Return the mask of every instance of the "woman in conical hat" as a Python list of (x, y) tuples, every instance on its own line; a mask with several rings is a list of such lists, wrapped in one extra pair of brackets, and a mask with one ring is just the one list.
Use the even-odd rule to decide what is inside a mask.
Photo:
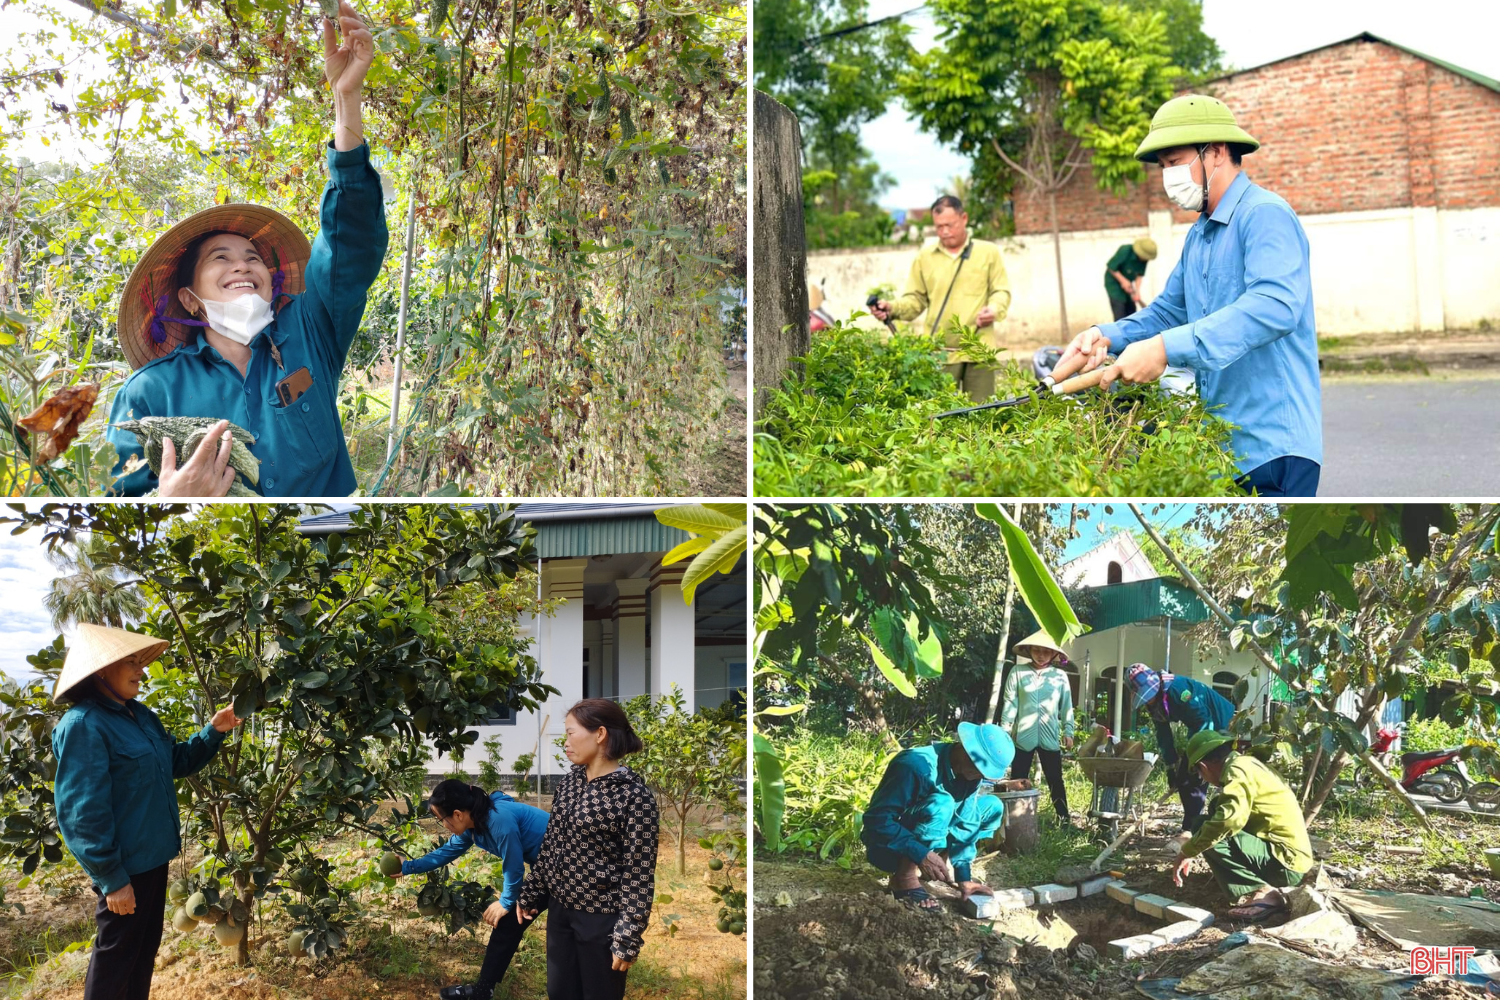
[(141, 460), (144, 446), (135, 433), (116, 425), (147, 416), (219, 417), (249, 431), (256, 439), (249, 449), (260, 461), (258, 484), (245, 484), (267, 496), (343, 496), (355, 491), (356, 481), (336, 408), (336, 387), (388, 244), (380, 179), (372, 167), (361, 120), (361, 87), (374, 56), (373, 37), (347, 0), (340, 0), (341, 45), (330, 20), (322, 20), (326, 76), (334, 92), (335, 127), (327, 158), (329, 180), (322, 200), (321, 231), (312, 245), (292, 221), (266, 207), (242, 204), (219, 205), (192, 216), (167, 231), (141, 256), (126, 285), (119, 308), (118, 333), (125, 355), (135, 370), (114, 398), (109, 436), (119, 455), (113, 494), (139, 496), (159, 487), (162, 496), (224, 496), (234, 481), (227, 424), (213, 428), (193, 456), (181, 456), (164, 440), (160, 481)]
[(219, 710), (199, 732), (184, 742), (173, 739), (150, 708), (136, 700), (146, 667), (168, 649), (168, 642), (127, 630), (80, 624), (53, 692), (53, 701), (72, 705), (52, 732), (56, 766), (54, 794), (58, 828), (67, 847), (92, 880), (98, 897), (96, 912), (97, 933), (84, 988), (84, 1000), (148, 1000), (155, 955), (163, 930), (169, 862), (181, 852), (180, 822), (174, 780), (190, 776), (205, 767), (222, 746), (227, 732), (241, 723), (229, 705)]
[[(1071, 681), (1060, 665), (1067, 663), (1066, 653), (1041, 629), (1017, 643), (1013, 651), (1018, 662), (1010, 671), (1003, 689), (1000, 725), (1013, 735), (1016, 749), (1010, 777), (1029, 781), (1033, 757), (1039, 757), (1058, 821), (1065, 826), (1072, 825), (1067, 801), (1061, 752), (1072, 747), (1075, 724)], [(1020, 659), (1030, 659), (1031, 669), (1022, 669)]]

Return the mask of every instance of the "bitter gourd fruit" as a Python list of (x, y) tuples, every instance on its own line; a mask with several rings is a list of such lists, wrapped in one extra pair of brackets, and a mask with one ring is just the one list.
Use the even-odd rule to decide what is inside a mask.
[[(169, 437), (173, 440), (179, 466), (191, 457), (218, 419), (202, 417), (168, 417), (148, 416), (115, 424), (117, 428), (134, 433), (141, 442), (145, 458), (153, 473), (160, 475), (164, 439)], [(258, 484), (260, 461), (248, 450), (255, 442), (254, 436), (244, 429), (231, 423), (229, 427), (233, 440), (228, 463), (239, 473), (229, 491), (228, 496), (257, 496), (241, 482), (240, 475), (251, 484)]]

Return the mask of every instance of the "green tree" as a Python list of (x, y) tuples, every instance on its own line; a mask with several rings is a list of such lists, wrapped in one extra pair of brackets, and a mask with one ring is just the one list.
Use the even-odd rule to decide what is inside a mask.
[(1178, 82), (1186, 86), (1224, 73), (1223, 54), (1216, 40), (1203, 31), (1202, 0), (1114, 0), (1135, 10), (1147, 13), (1160, 12), (1164, 18), (1168, 47), (1172, 63), (1183, 71), (1185, 77)]
[(682, 691), (674, 684), (671, 691), (654, 701), (649, 694), (638, 696), (624, 706), (644, 749), (630, 759), (630, 765), (650, 787), (674, 829), (676, 848), (676, 872), (685, 875), (685, 856), (690, 816), (695, 809), (721, 803), (728, 812), (738, 809), (739, 783), (745, 777), (744, 717), (729, 708), (701, 709), (695, 713), (687, 713)]
[[(297, 505), (105, 505), (53, 505), (35, 513), (19, 509), (19, 530), (40, 529), (50, 550), (74, 542), (82, 531), (98, 539), (108, 558), (139, 574), (150, 606), (140, 629), (172, 642), (151, 674), (147, 702), (177, 734), (196, 730), (226, 700), (249, 722), (235, 732), (208, 768), (183, 782), (181, 801), (205, 854), (204, 875), (226, 880), (247, 918), (259, 902), (292, 886), (305, 900), (286, 907), (315, 955), (339, 946), (353, 889), (329, 885), (310, 848), (325, 836), (355, 829), (392, 836), (374, 820), (382, 799), (399, 798), (407, 776), (430, 756), (469, 746), (498, 702), (530, 710), (555, 689), (541, 683), (535, 660), (518, 643), (456, 642), (442, 631), (438, 607), (469, 588), (502, 587), (533, 567), (535, 532), (502, 507), (463, 510), (441, 505), (372, 505), (354, 510), (348, 531), (317, 537), (299, 533)], [(38, 854), (52, 861), (57, 834), (51, 804), (50, 727), (56, 717), (39, 684), (23, 699), (1, 698), (0, 745), (8, 760), (0, 796), (7, 804), (5, 849), (34, 867)], [(31, 661), (45, 674), (60, 668), (65, 651), (61, 637)], [(249, 962), (247, 937), (236, 946), (239, 963)]]
[(895, 95), (896, 75), (912, 57), (908, 27), (898, 19), (868, 26), (867, 0), (770, 0), (755, 7), (755, 85), (786, 103), (800, 119), (804, 142), (804, 184), (813, 191), (803, 194), (811, 211), (806, 218), (810, 246), (865, 245), (881, 241), (890, 234), (890, 219), (876, 203), (886, 181), (860, 142), (860, 126), (884, 114)]
[(988, 147), (1047, 206), (1054, 245), (1062, 335), (1071, 336), (1066, 310), (1056, 198), (1081, 166), (1090, 165), (1099, 187), (1117, 190), (1145, 175), (1132, 153), (1148, 130), (1151, 113), (1173, 95), (1172, 81), (1181, 72), (1171, 64), (1164, 17), (1094, 0), (1000, 0), (979, 5), (958, 0), (934, 0), (933, 15), (945, 42), (913, 60), (910, 70), (899, 75), (900, 93), (925, 129), (973, 158)]
[(88, 536), (71, 545), (58, 548), (49, 553), (49, 559), (59, 571), (43, 600), (44, 607), (51, 614), (53, 627), (61, 631), (81, 622), (122, 628), (142, 617), (147, 606), (134, 578), (119, 565), (109, 562), (109, 547), (106, 541)]

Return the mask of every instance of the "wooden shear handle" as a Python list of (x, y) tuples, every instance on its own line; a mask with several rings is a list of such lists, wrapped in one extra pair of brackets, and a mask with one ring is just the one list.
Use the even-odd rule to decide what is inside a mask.
[(1073, 394), (1098, 385), (1107, 369), (1112, 366), (1103, 365), (1093, 370), (1070, 378), (1054, 386), (1053, 391), (1054, 395), (1064, 395)]

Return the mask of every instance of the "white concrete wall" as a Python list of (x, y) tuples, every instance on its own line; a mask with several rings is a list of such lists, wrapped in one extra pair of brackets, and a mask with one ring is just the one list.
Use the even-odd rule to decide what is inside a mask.
[(649, 606), (651, 622), (650, 671), (649, 691), (655, 699), (667, 694), (674, 685), (683, 691), (685, 711), (694, 712), (697, 707), (695, 677), (696, 618), (692, 604), (685, 602), (680, 583), (686, 564), (678, 563), (668, 567), (658, 566), (652, 576)]
[[(1317, 330), (1322, 336), (1474, 328), (1481, 320), (1500, 321), (1500, 207), (1454, 211), (1402, 208), (1300, 217), (1310, 243)], [(1063, 233), (1061, 242), (1070, 331), (1112, 319), (1103, 282), (1105, 263), (1120, 245), (1144, 234), (1155, 238), (1161, 254), (1148, 268), (1142, 285), (1148, 301), (1159, 293), (1179, 256), (1189, 225), (1173, 223), (1168, 212), (1156, 212), (1140, 227)], [(1000, 242), (1012, 290), (1011, 314), (997, 328), (1003, 343), (1040, 345), (1059, 342), (1056, 275), (1051, 235), (1026, 235)], [(818, 251), (808, 253), (808, 283), (825, 285), (827, 310), (839, 319), (860, 308), (873, 287), (884, 284), (903, 290), (916, 249), (914, 245), (866, 249)], [(879, 330), (881, 325), (866, 317), (862, 325)]]
[[(715, 707), (731, 696), (735, 690), (744, 690), (747, 683), (746, 677), (747, 651), (745, 647), (727, 646), (701, 646), (696, 649), (695, 662), (695, 684), (699, 708)], [(731, 670), (731, 664), (738, 664), (737, 668)]]

